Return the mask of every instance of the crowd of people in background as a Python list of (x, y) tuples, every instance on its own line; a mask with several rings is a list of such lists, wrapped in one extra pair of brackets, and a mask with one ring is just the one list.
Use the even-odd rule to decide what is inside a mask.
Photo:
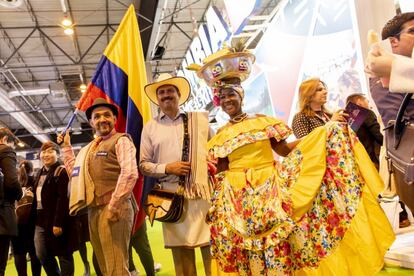
[[(0, 276), (5, 275), (10, 244), (18, 275), (27, 275), (27, 253), (30, 257), (32, 275), (41, 275), (42, 267), (47, 275), (74, 275), (73, 252), (79, 250), (84, 266), (84, 276), (91, 275), (91, 269), (87, 256), (86, 242), (90, 241), (93, 249), (93, 266), (97, 275), (132, 275), (135, 268), (132, 258), (132, 247), (138, 253), (147, 275), (154, 275), (156, 271), (144, 221), (137, 229), (133, 229), (135, 213), (142, 210), (142, 202), (135, 202), (132, 191), (140, 173), (153, 181), (158, 188), (184, 196), (182, 214), (178, 222), (162, 222), (165, 249), (171, 248), (176, 275), (197, 275), (195, 249), (200, 248), (206, 275), (272, 275), (302, 273), (334, 274), (338, 269), (347, 274), (373, 275), (382, 268), (384, 254), (395, 238), (387, 218), (377, 202), (377, 197), (384, 190), (377, 170), (384, 165), (379, 151), (385, 140), (380, 129), (396, 117), (405, 93), (413, 92), (414, 12), (396, 15), (384, 27), (381, 38), (390, 40), (393, 53), (388, 53), (379, 47), (373, 48), (368, 54), (366, 69), (370, 76), (371, 94), (380, 117), (372, 111), (366, 95), (359, 93), (348, 95), (346, 101), (369, 111), (356, 134), (346, 124), (349, 116), (344, 109), (331, 111), (326, 108), (328, 88), (320, 78), (304, 79), (299, 88), (298, 111), (293, 118), (291, 127), (281, 120), (258, 114), (248, 114), (243, 111), (244, 90), (242, 86), (243, 77), (236, 75), (224, 77), (214, 84), (215, 101), (230, 118), (215, 135), (199, 114), (186, 113), (179, 107), (189, 99), (190, 86), (186, 78), (166, 76), (145, 87), (147, 97), (159, 107), (159, 114), (144, 126), (139, 150), (140, 158), (136, 159), (136, 148), (129, 135), (115, 131), (118, 109), (104, 98), (97, 98), (85, 112), (96, 137), (75, 156), (68, 132), (59, 134), (56, 143), (49, 141), (42, 144), (39, 154), (41, 166), (35, 174), (32, 162), (25, 160), (17, 163), (14, 145), (17, 139), (9, 129), (0, 127)], [(414, 197), (413, 186), (406, 188), (405, 180), (395, 179), (397, 190)], [(405, 113), (408, 127), (414, 123), (414, 102), (411, 98)], [(292, 142), (285, 141), (292, 133), (299, 139)], [(285, 158), (281, 161), (275, 161), (274, 153)], [(190, 155), (200, 147), (206, 150)], [(198, 130), (191, 129), (196, 121)], [(207, 167), (210, 175), (208, 182)]]

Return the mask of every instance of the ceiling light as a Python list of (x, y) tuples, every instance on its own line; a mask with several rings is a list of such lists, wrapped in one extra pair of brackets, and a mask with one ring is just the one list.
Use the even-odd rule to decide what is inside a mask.
[(17, 146), (21, 148), (25, 147), (25, 145), (22, 141), (18, 141), (20, 142), (17, 142)]
[(70, 18), (66, 17), (62, 20), (61, 24), (66, 27), (68, 27), (72, 25), (72, 22)]
[(87, 87), (86, 84), (82, 83), (80, 86), (81, 91), (82, 90), (86, 90)]
[(73, 28), (69, 27), (64, 29), (64, 33), (67, 35), (72, 35), (74, 32)]

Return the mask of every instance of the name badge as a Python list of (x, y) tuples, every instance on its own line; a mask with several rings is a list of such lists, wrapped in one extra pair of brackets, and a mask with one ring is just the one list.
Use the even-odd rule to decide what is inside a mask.
[(76, 166), (78, 167), (74, 167), (72, 173), (71, 177), (72, 175), (72, 177), (79, 176), (80, 170), (80, 166)]
[(108, 152), (102, 151), (98, 151), (96, 154), (96, 156), (100, 156), (104, 157), (108, 156)]

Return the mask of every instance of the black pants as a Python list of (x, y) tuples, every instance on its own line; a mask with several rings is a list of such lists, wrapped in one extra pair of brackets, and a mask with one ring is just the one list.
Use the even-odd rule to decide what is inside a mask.
[(4, 276), (8, 258), (8, 255), (11, 237), (7, 235), (0, 235), (0, 276)]
[(142, 264), (146, 272), (146, 276), (151, 276), (155, 275), (154, 266), (154, 261), (153, 257), (147, 234), (146, 222), (144, 221), (140, 228), (132, 235), (130, 243), (129, 252), (129, 271), (136, 270), (132, 257), (132, 246), (139, 256)]
[[(14, 260), (16, 268), (17, 271), (19, 276), (27, 276), (27, 263), (26, 254), (14, 254)], [(37, 257), (35, 253), (29, 252), (29, 253), (31, 261), (32, 276), (40, 276), (41, 274), (41, 264)]]
[(18, 224), (18, 236), (12, 238), (11, 241), (13, 251), (14, 259), (15, 266), (19, 276), (27, 276), (27, 263), (26, 254), (29, 253), (30, 257), (31, 267), (33, 276), (41, 276), (41, 265), (39, 260), (36, 255), (35, 247), (34, 242), (34, 224)]
[(59, 266), (55, 257), (48, 252), (46, 248), (45, 235), (45, 231), (42, 227), (36, 226), (35, 235), (35, 244), (36, 254), (48, 276), (60, 275), (65, 276), (70, 276), (74, 275), (74, 262), (72, 254), (63, 255), (57, 256), (59, 260)]

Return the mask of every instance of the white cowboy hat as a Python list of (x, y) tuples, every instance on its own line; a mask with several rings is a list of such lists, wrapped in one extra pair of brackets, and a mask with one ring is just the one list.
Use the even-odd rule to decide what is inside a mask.
[(160, 74), (156, 81), (156, 82), (149, 84), (144, 87), (145, 92), (147, 96), (154, 104), (159, 105), (158, 103), (157, 96), (156, 92), (158, 88), (164, 85), (171, 85), (175, 86), (178, 90), (180, 94), (179, 105), (183, 104), (188, 100), (190, 93), (191, 88), (189, 83), (187, 79), (183, 77), (174, 77), (168, 73)]

